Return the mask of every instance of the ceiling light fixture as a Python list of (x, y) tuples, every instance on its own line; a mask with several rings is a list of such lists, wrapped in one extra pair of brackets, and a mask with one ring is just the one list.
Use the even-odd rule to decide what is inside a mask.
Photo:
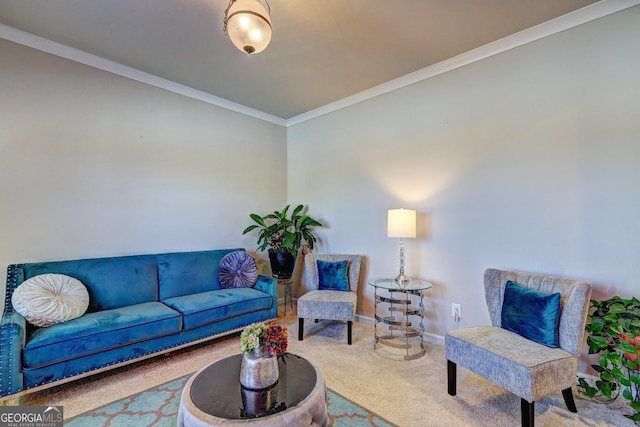
[(266, 0), (264, 0), (266, 7), (258, 0), (230, 0), (229, 4), (225, 12), (223, 30), (229, 37), (234, 45), (240, 50), (249, 54), (258, 53), (264, 50), (270, 42), (272, 33), (270, 15), (270, 7)]

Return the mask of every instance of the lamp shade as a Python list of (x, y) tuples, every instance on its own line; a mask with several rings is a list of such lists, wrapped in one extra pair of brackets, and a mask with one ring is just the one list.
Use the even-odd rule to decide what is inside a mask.
[(399, 238), (416, 238), (416, 211), (407, 209), (390, 209), (388, 212), (388, 237)]
[(232, 3), (228, 9), (226, 19), (226, 31), (233, 44), (239, 49), (249, 54), (258, 53), (264, 50), (270, 42), (272, 33), (271, 23), (269, 13), (265, 7), (257, 0), (237, 0)]

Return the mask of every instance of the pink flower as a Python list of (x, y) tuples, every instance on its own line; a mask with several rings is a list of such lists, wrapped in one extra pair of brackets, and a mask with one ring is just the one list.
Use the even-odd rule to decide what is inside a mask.
[(628, 336), (624, 334), (618, 334), (618, 337), (629, 344), (635, 347), (635, 353), (623, 353), (624, 357), (633, 362), (634, 362), (638, 359), (640, 351), (640, 336)]

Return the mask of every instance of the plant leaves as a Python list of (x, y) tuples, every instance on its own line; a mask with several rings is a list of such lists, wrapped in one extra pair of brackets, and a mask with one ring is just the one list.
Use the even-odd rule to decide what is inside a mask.
[(596, 381), (596, 386), (605, 397), (610, 398), (612, 394), (612, 389), (610, 383), (601, 381)]
[(245, 229), (242, 233), (243, 235), (259, 227), (257, 226), (259, 225), (252, 225), (245, 228)]
[(301, 204), (297, 206), (296, 207), (292, 213), (291, 216), (293, 218), (297, 216), (303, 209), (303, 205)]

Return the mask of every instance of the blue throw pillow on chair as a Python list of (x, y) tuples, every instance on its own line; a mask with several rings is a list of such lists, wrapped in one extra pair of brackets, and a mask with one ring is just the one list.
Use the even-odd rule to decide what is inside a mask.
[(508, 280), (505, 289), (501, 317), (502, 327), (531, 340), (552, 348), (559, 348), (559, 329), (558, 331), (560, 312), (560, 293), (549, 294), (520, 286)]
[(318, 290), (330, 290), (349, 291), (348, 272), (348, 260), (333, 262), (317, 260), (318, 276)]

